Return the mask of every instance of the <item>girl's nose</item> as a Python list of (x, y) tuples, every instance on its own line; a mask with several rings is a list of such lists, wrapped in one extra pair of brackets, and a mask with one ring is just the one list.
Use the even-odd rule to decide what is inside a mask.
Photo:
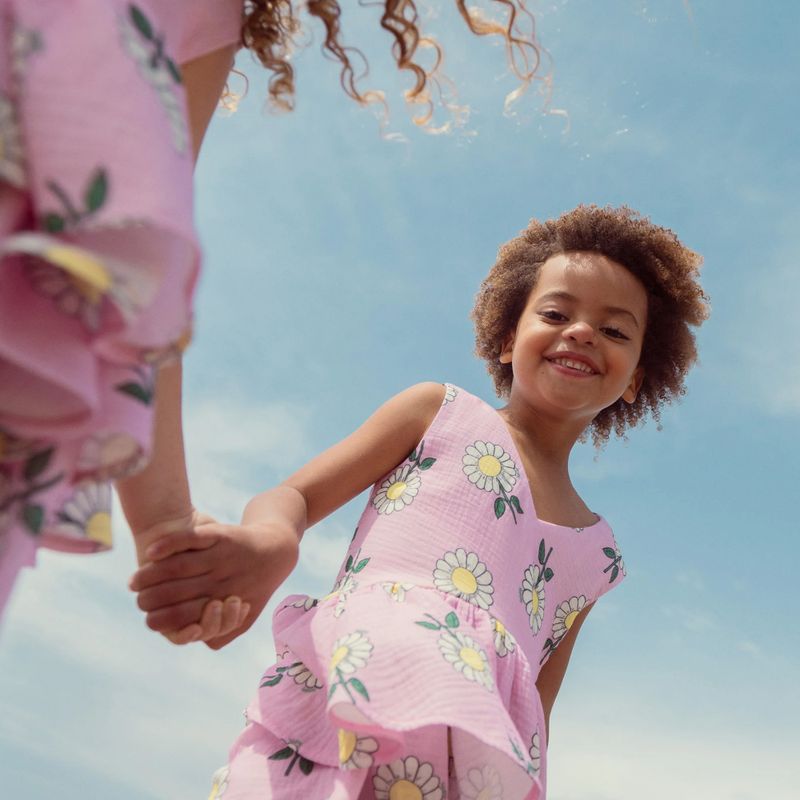
[(575, 321), (565, 329), (563, 334), (565, 338), (575, 341), (582, 344), (592, 344), (595, 339), (595, 330), (591, 325), (584, 321)]

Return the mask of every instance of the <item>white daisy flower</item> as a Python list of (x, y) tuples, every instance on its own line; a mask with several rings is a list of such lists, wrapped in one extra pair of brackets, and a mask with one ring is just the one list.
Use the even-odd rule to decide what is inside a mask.
[(228, 787), (229, 769), (227, 765), (217, 770), (212, 777), (212, 788), (208, 800), (215, 800), (223, 796)]
[(372, 502), (379, 514), (390, 514), (396, 511), (402, 510), (405, 506), (410, 505), (420, 488), (421, 480), (418, 470), (412, 464), (405, 464), (394, 471), (388, 478), (383, 481)]
[(464, 473), (477, 488), (500, 495), (502, 488), (506, 493), (510, 491), (516, 483), (518, 476), (517, 468), (514, 462), (501, 446), (490, 442), (476, 441), (471, 445), (467, 446), (462, 461)]
[(469, 769), (465, 778), (459, 782), (460, 800), (503, 800), (503, 788), (500, 775), (496, 769), (489, 765), (485, 765), (482, 767)]
[(452, 594), (469, 602), (485, 610), (493, 603), (493, 595), (492, 575), (476, 553), (466, 551), (462, 548), (458, 548), (455, 552), (447, 552), (437, 562), (433, 574), (434, 584), (439, 590)]
[(403, 602), (405, 598), (405, 593), (414, 587), (414, 583), (386, 582), (380, 584), (390, 597), (397, 602)]
[(111, 488), (109, 483), (86, 482), (80, 485), (73, 497), (66, 503), (57, 516), (62, 521), (54, 527), (57, 532), (74, 538), (86, 538), (105, 547), (111, 547)]
[(427, 762), (421, 762), (413, 755), (379, 766), (373, 778), (373, 787), (375, 794), (375, 800), (444, 800), (445, 791), (440, 779), (434, 773), (433, 766)]
[(627, 575), (625, 565), (620, 552), (619, 548), (615, 545), (614, 547), (615, 555), (618, 560), (618, 565), (624, 577)]
[(303, 686), (305, 691), (311, 691), (321, 689), (323, 685), (305, 664), (300, 662), (286, 669), (286, 674), (292, 677), (295, 683), (300, 686)]
[(319, 600), (315, 598), (309, 596), (305, 596), (297, 600), (296, 600), (290, 604), (290, 607), (301, 608), (305, 611), (308, 611), (315, 607), (319, 602)]
[(329, 668), (331, 673), (337, 672), (349, 674), (364, 666), (370, 658), (373, 647), (365, 633), (361, 631), (355, 631), (336, 640), (334, 644)]
[(479, 683), (489, 690), (493, 688), (494, 683), (485, 652), (474, 639), (469, 636), (456, 631), (449, 631), (440, 636), (438, 642), (440, 651), (446, 660), (457, 670), (470, 680)]
[(365, 769), (371, 767), (373, 762), (373, 755), (379, 748), (378, 742), (372, 737), (360, 737), (354, 732), (340, 728), (338, 732), (339, 752), (339, 762), (343, 769)]
[(334, 611), (334, 616), (338, 618), (345, 610), (347, 597), (358, 585), (350, 573), (346, 573), (337, 583), (332, 591), (320, 599), (324, 602), (331, 598), (337, 597), (337, 602)]
[(503, 624), (499, 619), (492, 617), (491, 620), (494, 633), (494, 639), (495, 651), (499, 657), (504, 657), (510, 653), (514, 652), (516, 648), (516, 641), (512, 634)]
[(533, 734), (529, 750), (533, 771), (533, 775), (535, 776), (539, 774), (541, 767), (540, 737), (538, 731)]
[(545, 605), (545, 582), (539, 565), (532, 564), (525, 570), (522, 585), (520, 591), (520, 599), (525, 604), (530, 626), (535, 635), (541, 628)]
[(451, 384), (445, 383), (444, 385), (446, 390), (443, 401), (442, 405), (446, 404), (453, 401), (456, 397), (458, 393), (457, 388)]
[(27, 181), (22, 137), (15, 106), (9, 98), (0, 93), (0, 179), (18, 188), (25, 188)]
[(555, 640), (561, 639), (567, 632), (578, 615), (586, 606), (587, 600), (583, 594), (579, 596), (574, 596), (558, 605), (555, 612), (555, 616), (553, 626), (553, 636)]
[(106, 432), (96, 434), (88, 438), (82, 448), (76, 466), (79, 473), (83, 475), (91, 474), (94, 479), (103, 481), (117, 479), (134, 473), (144, 466), (146, 458), (139, 443), (130, 435), (119, 432)]

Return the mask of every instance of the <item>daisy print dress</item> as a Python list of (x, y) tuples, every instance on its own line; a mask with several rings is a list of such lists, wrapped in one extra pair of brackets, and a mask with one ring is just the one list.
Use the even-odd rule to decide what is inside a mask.
[(88, 553), (110, 546), (110, 481), (132, 473), (145, 463), (150, 452), (155, 371), (184, 348), (190, 337), (191, 305), (199, 267), (199, 248), (193, 225), (192, 149), (180, 64), (238, 40), (243, 0), (0, 0), (0, 613), (19, 568), (33, 563), (37, 545)]
[(505, 423), (495, 409), (463, 390), (447, 384), (443, 405), (417, 447), (374, 487), (331, 594), (319, 600), (294, 594), (275, 611), (273, 626), (278, 661), (265, 672), (246, 713), (247, 727), (231, 748), (229, 764), (217, 774), (211, 796), (234, 800), (262, 798), (306, 798), (310, 800), (538, 800), (546, 795), (546, 744), (545, 718), (535, 683), (540, 669), (564, 639), (580, 610), (620, 583), (626, 572), (612, 532), (604, 519), (582, 530), (539, 521), (521, 462)]

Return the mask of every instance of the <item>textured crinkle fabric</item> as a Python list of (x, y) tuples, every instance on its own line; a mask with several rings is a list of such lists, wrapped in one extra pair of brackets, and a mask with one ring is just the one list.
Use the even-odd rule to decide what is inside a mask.
[(375, 798), (537, 800), (546, 796), (546, 722), (535, 682), (540, 670), (567, 634), (579, 611), (622, 581), (625, 569), (611, 529), (603, 519), (581, 530), (538, 520), (528, 481), (507, 427), (496, 410), (468, 392), (447, 384), (444, 403), (421, 441), (408, 458), (375, 484), (333, 589), (325, 598), (291, 595), (278, 608), (272, 620), (278, 661), (265, 672), (246, 713), (248, 726), (233, 746), (215, 797), (237, 798)]
[(199, 249), (193, 225), (192, 146), (179, 63), (238, 40), (243, 3), (230, 0), (0, 0), (0, 611), (19, 568), (32, 563), (38, 545), (76, 552), (90, 552), (110, 546), (110, 480), (130, 474), (145, 463), (150, 452), (154, 377), (158, 365), (176, 356), (190, 339), (191, 305), (199, 267)]

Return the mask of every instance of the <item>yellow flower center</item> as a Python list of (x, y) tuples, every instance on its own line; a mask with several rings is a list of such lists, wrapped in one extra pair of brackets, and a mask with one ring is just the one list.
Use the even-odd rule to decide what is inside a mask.
[(502, 466), (499, 460), (494, 455), (483, 455), (478, 462), (478, 469), (485, 475), (489, 477), (496, 477), (502, 471)]
[(459, 654), (460, 659), (468, 666), (477, 671), (483, 671), (485, 667), (484, 661), (479, 652), (473, 648), (465, 646), (460, 649)]
[(538, 593), (534, 587), (531, 593), (531, 609), (530, 614), (531, 618), (535, 617), (538, 613), (539, 609), (539, 597)]
[(478, 586), (475, 576), (467, 568), (459, 567), (453, 571), (451, 579), (455, 587), (461, 592), (468, 594), (474, 594)]
[(208, 800), (216, 800), (220, 797), (219, 792), (220, 785), (218, 781), (215, 780), (210, 794)]
[(67, 272), (77, 289), (91, 302), (96, 304), (102, 295), (109, 291), (112, 285), (111, 276), (103, 263), (89, 256), (79, 249), (63, 245), (55, 245), (49, 247), (42, 253), (42, 257)]
[(345, 645), (340, 645), (334, 652), (331, 659), (330, 670), (332, 671), (336, 669), (343, 659), (347, 656), (349, 652), (349, 648)]
[(415, 784), (405, 779), (402, 779), (393, 783), (389, 791), (389, 800), (423, 800), (423, 795), (421, 789)]
[(564, 623), (567, 629), (571, 627), (575, 619), (580, 612), (576, 610), (571, 612), (565, 619)]
[(502, 622), (496, 619), (495, 622), (495, 628), (496, 632), (502, 636), (506, 636), (506, 629)]
[(98, 511), (91, 516), (88, 520), (85, 527), (86, 536), (91, 540), (106, 546), (110, 547), (112, 542), (111, 521), (111, 517), (109, 513), (104, 511)]
[(406, 481), (397, 481), (390, 486), (387, 490), (386, 495), (389, 500), (394, 501), (401, 497), (407, 487)]
[(349, 760), (356, 747), (357, 738), (354, 732), (342, 729), (338, 729), (339, 755), (339, 760), (342, 765)]
[(400, 589), (400, 584), (396, 582), (391, 585), (391, 593), (392, 595), (396, 595), (398, 594)]

